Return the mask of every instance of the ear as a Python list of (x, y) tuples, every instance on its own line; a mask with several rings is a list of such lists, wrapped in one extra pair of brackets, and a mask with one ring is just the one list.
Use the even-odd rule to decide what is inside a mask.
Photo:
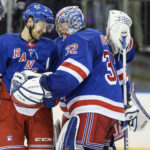
[(27, 22), (27, 26), (33, 26), (33, 18), (31, 17), (29, 17)]

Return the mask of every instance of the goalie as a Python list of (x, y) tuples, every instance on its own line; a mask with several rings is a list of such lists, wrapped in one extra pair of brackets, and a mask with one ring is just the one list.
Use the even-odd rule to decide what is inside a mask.
[[(127, 28), (128, 34), (126, 43), (127, 55), (127, 63), (129, 63), (133, 60), (135, 56), (135, 52), (132, 46), (133, 42), (133, 41), (130, 35), (129, 27), (131, 26), (132, 22), (129, 16), (121, 11), (113, 10), (114, 11), (110, 11), (109, 20), (108, 18), (107, 35), (107, 40), (109, 41), (109, 45), (110, 45), (115, 59), (115, 63), (120, 82), (121, 87), (124, 83), (123, 79), (122, 58), (122, 45), (121, 36), (117, 36), (119, 32), (120, 34), (124, 26)], [(129, 123), (129, 127), (134, 131), (139, 130), (141, 129), (143, 124), (145, 124), (146, 120), (147, 120), (146, 116), (141, 116), (145, 118), (143, 119), (142, 120), (140, 116), (143, 112), (139, 111), (144, 109), (141, 106), (139, 110), (138, 107), (140, 107), (135, 104), (135, 100), (138, 101), (135, 97), (135, 93), (133, 92), (133, 88), (130, 89), (130, 85), (127, 77), (126, 85), (127, 83), (128, 90), (127, 95), (128, 93), (128, 98), (129, 102), (128, 107), (126, 110), (126, 119)], [(109, 132), (109, 133), (105, 138), (104, 145), (104, 149), (106, 150), (112, 147), (114, 142), (124, 137), (124, 130), (122, 125), (117, 121), (114, 125)], [(59, 139), (57, 143), (57, 149), (60, 149), (62, 142), (62, 138), (64, 135), (66, 131), (66, 127), (68, 124), (68, 122), (65, 124), (66, 121), (70, 119), (71, 115), (70, 117), (69, 111), (66, 104), (65, 105), (65, 100), (62, 99), (60, 102), (60, 106), (62, 110), (64, 113), (62, 121), (62, 125), (66, 124), (65, 125), (62, 130)], [(55, 39), (59, 49), (62, 42), (61, 38)], [(118, 23), (113, 21), (118, 19)], [(113, 19), (111, 22), (112, 16), (114, 20)], [(117, 24), (116, 26), (114, 25)], [(114, 38), (112, 37), (115, 36)]]
[[(130, 84), (127, 72), (126, 75), (126, 81), (123, 80), (123, 51), (122, 45), (123, 45), (121, 33), (126, 30), (126, 41), (125, 45), (126, 53), (126, 58), (127, 63), (129, 63), (133, 60), (135, 56), (135, 52), (132, 46), (133, 44), (133, 40), (130, 34), (130, 27), (132, 24), (131, 18), (125, 13), (117, 10), (110, 10), (108, 19), (107, 28), (107, 33), (106, 37), (108, 42), (110, 46), (115, 59), (115, 64), (117, 69), (117, 73), (119, 78), (119, 82), (122, 87), (122, 92), (123, 90), (123, 84), (126, 83), (127, 89), (127, 93), (128, 104), (126, 110), (126, 119), (128, 122), (129, 128), (133, 131), (141, 130), (146, 123), (149, 118), (147, 113), (144, 109), (140, 104), (140, 103), (136, 97), (134, 87), (130, 87)], [(114, 142), (115, 141), (124, 137), (124, 130), (122, 126), (117, 122), (112, 129), (109, 136), (108, 135), (107, 140), (108, 142), (111, 138)], [(113, 143), (111, 140), (111, 146), (109, 147), (112, 147)], [(104, 149), (108, 149), (107, 145)], [(111, 136), (111, 132), (112, 132), (113, 136)]]

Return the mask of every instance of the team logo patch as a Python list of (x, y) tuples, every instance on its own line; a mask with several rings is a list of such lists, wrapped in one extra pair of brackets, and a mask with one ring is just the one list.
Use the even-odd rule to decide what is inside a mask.
[(11, 136), (7, 136), (7, 141), (12, 141), (12, 136), (10, 135)]
[(36, 9), (40, 9), (40, 4), (38, 4), (33, 7)]

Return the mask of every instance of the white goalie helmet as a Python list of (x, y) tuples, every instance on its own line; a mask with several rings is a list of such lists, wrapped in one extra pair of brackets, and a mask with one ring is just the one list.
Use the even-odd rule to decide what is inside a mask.
[(131, 39), (132, 39), (130, 33), (130, 28), (132, 24), (132, 21), (130, 17), (125, 13), (121, 11), (117, 10), (110, 10), (108, 18), (106, 33), (106, 35), (108, 42), (111, 47), (113, 54), (117, 54), (118, 52), (122, 50), (122, 33), (125, 32), (126, 32), (126, 48), (128, 51), (129, 47), (131, 47), (130, 43), (132, 42)]
[(69, 6), (67, 7), (66, 7), (60, 10), (56, 15), (55, 26), (56, 24), (56, 29), (59, 35), (62, 35), (58, 29), (58, 25), (61, 23), (67, 22), (68, 26), (66, 32), (67, 34), (71, 34), (76, 32), (83, 28), (85, 25), (84, 17), (82, 12), (81, 9), (80, 10), (78, 6)]

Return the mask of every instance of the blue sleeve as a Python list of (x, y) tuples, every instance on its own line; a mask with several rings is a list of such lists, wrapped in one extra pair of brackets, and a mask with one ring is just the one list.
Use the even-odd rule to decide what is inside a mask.
[(7, 69), (8, 57), (9, 57), (8, 54), (8, 50), (6, 46), (5, 47), (6, 43), (5, 45), (6, 42), (3, 38), (3, 36), (0, 36), (0, 74), (4, 74), (5, 73)]
[[(135, 51), (132, 47), (131, 50), (128, 51), (126, 55), (126, 59), (127, 63), (131, 63), (135, 57), (136, 55)], [(123, 56), (121, 55), (120, 59), (121, 57), (121, 61), (123, 61)]]
[(136, 55), (135, 50), (132, 48), (131, 50), (127, 52), (127, 57), (126, 55), (127, 59), (127, 63), (131, 63), (135, 57)]
[(68, 95), (70, 93), (80, 84), (84, 81), (91, 72), (92, 71), (93, 63), (93, 58), (92, 51), (90, 47), (88, 41), (85, 41), (87, 40), (74, 36), (69, 37), (71, 38), (66, 39), (65, 43), (63, 47), (63, 60), (60, 66), (58, 67), (56, 72), (46, 77), (41, 82), (42, 86), (47, 89), (51, 91), (53, 98), (56, 98)]
[(128, 80), (126, 84), (127, 90), (127, 98), (129, 101), (130, 97), (130, 82)]

